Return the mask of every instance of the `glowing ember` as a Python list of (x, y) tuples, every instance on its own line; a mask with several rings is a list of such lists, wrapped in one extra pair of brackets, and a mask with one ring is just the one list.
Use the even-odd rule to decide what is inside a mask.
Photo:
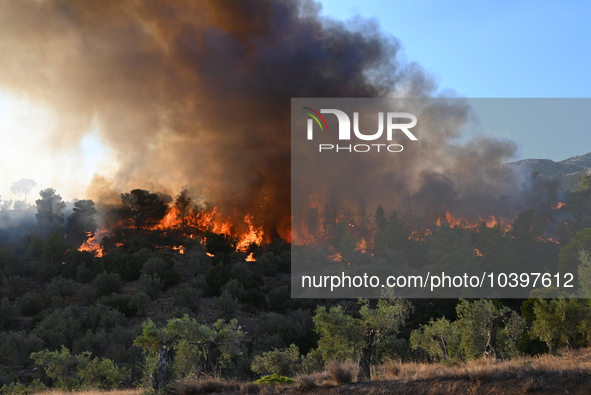
[(424, 241), (426, 237), (432, 235), (432, 231), (429, 229), (413, 229), (409, 237), (409, 239), (411, 239), (417, 241)]
[(480, 218), (478, 222), (474, 223), (468, 222), (468, 221), (456, 218), (455, 216), (448, 211), (447, 210), (445, 216), (438, 217), (436, 224), (438, 227), (442, 225), (443, 222), (448, 223), (451, 228), (457, 227), (464, 228), (473, 229), (477, 228), (484, 222), (488, 228), (492, 228), (498, 226), (502, 228), (506, 231), (512, 230), (512, 225), (502, 218), (499, 220), (493, 215), (487, 218)]
[(475, 252), (477, 256), (482, 257), (483, 257), (483, 254), (478, 250), (480, 249), (474, 248), (474, 252)]
[(177, 251), (181, 254), (184, 254), (185, 253), (185, 249), (184, 246), (180, 245), (181, 246), (176, 246), (172, 247), (172, 249)]
[(566, 204), (562, 202), (558, 202), (555, 206), (552, 206), (552, 210), (557, 210), (566, 205)]
[(358, 242), (355, 249), (360, 251), (364, 253), (366, 252), (367, 248), (366, 242), (365, 239), (363, 239), (359, 242)]
[(536, 240), (541, 241), (548, 241), (556, 244), (560, 244), (561, 243), (557, 240), (551, 237), (536, 237)]
[(206, 252), (206, 255), (210, 257), (214, 257), (214, 254), (210, 253), (211, 252)]

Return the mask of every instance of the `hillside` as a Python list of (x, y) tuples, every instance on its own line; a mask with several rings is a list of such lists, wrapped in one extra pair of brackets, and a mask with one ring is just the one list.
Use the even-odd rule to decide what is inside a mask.
[(586, 154), (573, 157), (567, 159), (559, 162), (547, 159), (528, 159), (512, 162), (509, 164), (512, 168), (521, 170), (528, 173), (536, 171), (542, 176), (565, 177), (565, 186), (567, 190), (571, 191), (579, 189), (581, 179), (584, 174), (591, 175), (591, 152)]

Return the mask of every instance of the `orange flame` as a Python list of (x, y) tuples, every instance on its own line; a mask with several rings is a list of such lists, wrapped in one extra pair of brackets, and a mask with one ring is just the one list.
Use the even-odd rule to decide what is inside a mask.
[(426, 237), (432, 235), (432, 231), (429, 229), (413, 229), (409, 237), (409, 241), (411, 239), (417, 241), (424, 241)]
[(97, 257), (101, 257), (105, 254), (101, 245), (100, 247), (100, 242), (106, 233), (106, 229), (102, 231), (97, 235), (92, 232), (86, 232), (88, 238), (78, 249), (78, 251), (84, 251), (91, 252)]
[(552, 206), (552, 210), (557, 210), (566, 205), (566, 204), (562, 202), (558, 202), (555, 206)]
[(177, 251), (181, 254), (185, 254), (185, 250), (184, 246), (180, 245), (178, 246), (176, 246), (172, 247), (172, 249)]
[(252, 218), (249, 214), (244, 217), (244, 222), (248, 224), (249, 228), (249, 232), (241, 236), (238, 244), (237, 245), (237, 250), (245, 252), (252, 243), (257, 243), (255, 244), (259, 245), (263, 242), (263, 232), (261, 228), (256, 229), (252, 222)]
[(493, 214), (487, 218), (479, 218), (479, 221), (477, 223), (473, 223), (457, 218), (447, 210), (445, 216), (438, 217), (436, 224), (438, 227), (442, 225), (443, 221), (449, 224), (451, 228), (457, 227), (466, 228), (472, 229), (477, 228), (484, 222), (488, 228), (492, 228), (496, 226), (500, 226), (502, 228), (506, 231), (513, 229), (510, 223), (504, 219), (497, 220)]
[(358, 242), (355, 249), (360, 251), (364, 253), (366, 252), (367, 248), (366, 242), (365, 239), (363, 239), (359, 242)]
[(257, 260), (254, 257), (254, 253), (251, 252), (246, 258), (245, 260), (248, 262), (254, 262)]

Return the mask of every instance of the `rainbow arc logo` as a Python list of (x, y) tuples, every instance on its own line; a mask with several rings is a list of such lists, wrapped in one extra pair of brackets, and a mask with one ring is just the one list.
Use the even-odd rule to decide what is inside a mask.
[[(324, 130), (323, 126), (319, 119), (321, 119), (328, 132), (328, 127), (326, 122), (323, 116), (318, 112), (310, 108), (306, 107), (302, 107), (303, 109), (311, 111), (312, 112), (301, 112), (303, 113), (310, 116), (311, 117), (315, 120), (322, 130)], [(313, 112), (314, 114), (310, 113)]]

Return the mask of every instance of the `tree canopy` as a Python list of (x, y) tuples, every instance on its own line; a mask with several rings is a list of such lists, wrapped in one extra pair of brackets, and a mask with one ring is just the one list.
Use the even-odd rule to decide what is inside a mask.
[(410, 305), (408, 301), (400, 299), (380, 299), (375, 308), (371, 308), (368, 300), (360, 300), (361, 307), (359, 311), (361, 318), (355, 318), (347, 314), (341, 305), (328, 310), (323, 306), (318, 307), (313, 319), (320, 337), (318, 344), (318, 350), (322, 353), (324, 360), (359, 360), (359, 382), (371, 379), (370, 367), (376, 344), (385, 337), (395, 335), (404, 324), (410, 312)]
[(57, 194), (53, 188), (48, 188), (41, 191), (40, 192), (41, 199), (36, 200), (37, 210), (36, 219), (37, 217), (38, 230), (39, 234), (45, 237), (52, 233), (54, 231), (62, 226), (64, 222), (64, 216), (63, 211), (67, 205), (62, 200), (61, 196)]
[(130, 192), (121, 194), (121, 207), (119, 211), (122, 217), (131, 221), (138, 232), (142, 229), (148, 229), (154, 227), (163, 219), (167, 212), (168, 208), (166, 204), (161, 200), (157, 194), (141, 189), (135, 189)]
[(24, 200), (26, 206), (26, 200), (27, 194), (29, 194), (34, 186), (36, 185), (36, 182), (32, 179), (25, 179), (23, 178), (11, 184), (10, 188), (13, 193), (17, 195), (21, 195), (20, 194), (24, 195)]

